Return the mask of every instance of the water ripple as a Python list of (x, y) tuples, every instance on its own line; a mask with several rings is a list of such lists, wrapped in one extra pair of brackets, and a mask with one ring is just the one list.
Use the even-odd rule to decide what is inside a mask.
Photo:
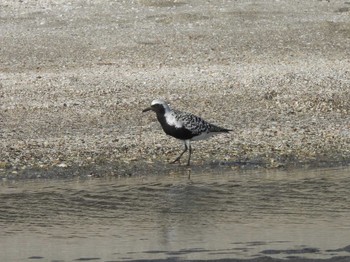
[[(287, 242), (297, 241), (301, 233), (307, 241), (310, 232), (321, 242), (330, 237), (330, 232), (337, 232), (337, 241), (345, 240), (341, 236), (343, 231), (350, 228), (350, 196), (348, 192), (350, 185), (349, 170), (334, 169), (325, 171), (291, 172), (286, 171), (266, 173), (254, 172), (250, 173), (196, 174), (189, 179), (183, 175), (138, 177), (121, 179), (94, 179), (82, 181), (63, 180), (14, 182), (3, 183), (0, 187), (0, 221), (2, 242), (21, 234), (34, 234), (36, 238), (65, 239), (86, 239), (97, 238), (126, 247), (136, 240), (143, 248), (145, 243), (165, 248), (167, 256), (200, 253), (206, 252), (221, 257), (225, 254), (251, 254), (250, 248), (237, 246), (238, 242), (265, 243), (265, 240)], [(217, 249), (209, 252), (203, 246), (220, 244)], [(137, 254), (153, 253), (154, 249), (145, 248), (142, 252), (137, 248)], [(260, 245), (253, 245), (256, 254), (263, 250), (256, 250)], [(192, 246), (188, 252), (185, 246)], [(288, 237), (283, 235), (288, 232)]]

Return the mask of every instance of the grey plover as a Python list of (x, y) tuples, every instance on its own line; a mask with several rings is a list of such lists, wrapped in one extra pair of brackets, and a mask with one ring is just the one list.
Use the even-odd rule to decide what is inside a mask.
[(163, 100), (156, 99), (152, 101), (151, 106), (143, 110), (142, 112), (146, 112), (151, 110), (155, 112), (160, 123), (165, 133), (178, 139), (183, 141), (185, 147), (181, 154), (171, 163), (175, 163), (180, 160), (184, 153), (189, 149), (189, 154), (187, 162), (187, 165), (190, 165), (191, 153), (192, 155), (191, 141), (206, 139), (216, 134), (221, 133), (227, 133), (232, 130), (220, 127), (209, 123), (197, 116), (190, 113), (182, 112), (177, 110), (171, 109), (167, 103)]

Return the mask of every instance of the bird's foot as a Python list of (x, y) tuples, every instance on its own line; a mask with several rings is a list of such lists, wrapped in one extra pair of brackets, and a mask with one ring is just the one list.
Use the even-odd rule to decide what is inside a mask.
[(174, 164), (178, 162), (180, 163), (180, 158), (176, 158), (174, 161), (170, 162), (170, 164)]

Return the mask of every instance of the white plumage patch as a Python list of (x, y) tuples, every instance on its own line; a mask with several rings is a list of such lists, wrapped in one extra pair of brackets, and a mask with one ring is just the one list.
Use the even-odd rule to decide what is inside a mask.
[(177, 128), (181, 128), (183, 125), (182, 121), (179, 121), (177, 120), (175, 115), (174, 112), (170, 111), (166, 112), (164, 116), (165, 116), (166, 121), (168, 125), (173, 126)]
[(160, 104), (164, 106), (165, 108), (169, 108), (167, 104), (166, 105), (165, 101), (158, 99), (156, 99), (152, 101), (151, 104), (152, 105)]

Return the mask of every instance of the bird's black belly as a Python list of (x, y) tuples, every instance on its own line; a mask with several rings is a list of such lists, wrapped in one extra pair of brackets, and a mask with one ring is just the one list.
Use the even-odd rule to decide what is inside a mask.
[(157, 114), (158, 121), (159, 121), (163, 129), (166, 134), (174, 137), (178, 139), (185, 140), (193, 138), (195, 135), (190, 131), (183, 127), (179, 128), (177, 128), (174, 126), (169, 125), (166, 121), (164, 115)]
[(193, 138), (196, 135), (194, 135), (188, 130), (182, 127), (183, 128), (177, 128), (174, 126), (166, 125), (162, 125), (163, 129), (166, 134), (174, 137), (178, 139), (185, 140)]

